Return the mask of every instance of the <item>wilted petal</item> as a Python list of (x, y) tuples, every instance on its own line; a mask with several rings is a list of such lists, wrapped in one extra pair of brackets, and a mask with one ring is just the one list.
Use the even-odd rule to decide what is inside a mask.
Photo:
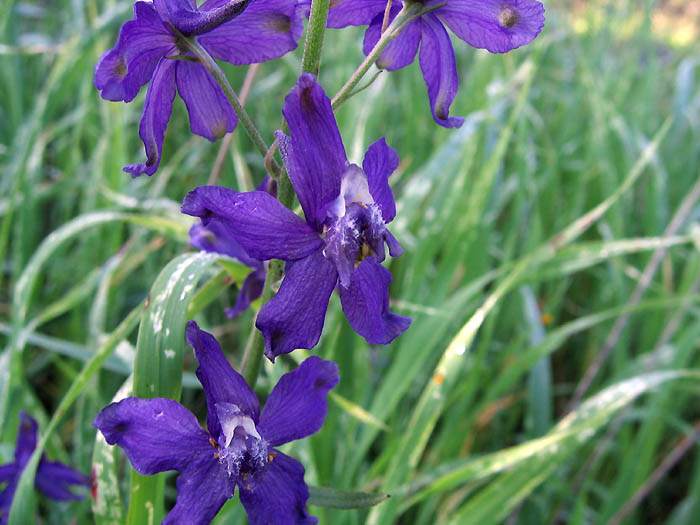
[(217, 459), (211, 455), (200, 458), (179, 475), (176, 482), (177, 492), (176, 504), (163, 521), (162, 525), (207, 525), (212, 521), (226, 501), (234, 496), (235, 487)]
[(144, 475), (151, 475), (168, 470), (184, 471), (201, 457), (213, 455), (214, 450), (209, 441), (209, 436), (199, 425), (194, 415), (174, 400), (162, 398), (145, 399), (130, 397), (119, 402), (108, 405), (96, 417), (94, 426), (100, 430), (109, 444), (118, 445), (122, 448), (131, 462), (135, 470)]
[(257, 427), (260, 434), (271, 446), (278, 446), (291, 441), (303, 438), (316, 432), (322, 427), (328, 410), (327, 393), (339, 383), (338, 367), (335, 363), (312, 355), (293, 371), (283, 375), (273, 389), (264, 407)]
[(456, 95), (458, 87), (458, 80), (454, 50), (448, 34), (439, 20), (432, 13), (422, 16), (422, 25), (421, 46), (419, 60), (428, 91), (431, 108), (435, 122), (446, 128), (460, 127), (465, 120), (461, 117), (449, 117), (450, 106)]
[[(418, 50), (418, 46), (421, 38), (421, 23), (420, 19), (416, 19), (405, 26), (398, 36), (389, 43), (382, 52), (376, 62), (377, 67), (391, 71), (402, 68), (412, 63)], [(363, 51), (365, 55), (369, 54), (381, 37), (381, 30), (384, 16), (383, 13), (374, 18), (364, 35)], [(390, 22), (394, 19), (400, 10), (398, 7), (393, 7), (391, 11)]]
[(225, 313), (229, 318), (233, 318), (248, 309), (251, 303), (261, 296), (264, 288), (265, 276), (265, 271), (254, 270), (247, 276), (239, 290), (236, 302), (233, 308), (227, 308)]
[(79, 500), (83, 498), (83, 495), (74, 493), (69, 490), (70, 485), (90, 486), (90, 482), (89, 478), (81, 473), (67, 466), (57, 462), (52, 462), (42, 458), (39, 464), (36, 475), (35, 482), (36, 486), (47, 496), (53, 499), (61, 501), (70, 500)]
[[(257, 0), (250, 3), (242, 14), (211, 31), (197, 37), (199, 42), (216, 58), (237, 65), (249, 64), (271, 60), (279, 57), (296, 48), (297, 43), (303, 32), (303, 23), (298, 5), (296, 0)], [(216, 3), (207, 2), (200, 9), (204, 10), (219, 7)]]
[(350, 287), (346, 289), (340, 286), (339, 292), (343, 310), (350, 324), (354, 330), (372, 344), (388, 344), (406, 330), (411, 323), (411, 319), (390, 312), (388, 289), (391, 282), (391, 273), (379, 264), (373, 257), (369, 257), (360, 263), (353, 273)]
[(190, 118), (190, 126), (192, 133), (199, 135), (213, 141), (222, 138), (225, 134), (234, 130), (237, 123), (237, 117), (221, 88), (201, 64), (185, 61), (181, 61), (178, 65), (176, 77), (178, 92), (185, 102)]
[(280, 149), (292, 183), (302, 205), (307, 221), (319, 230), (325, 219), (327, 206), (339, 195), (341, 178), (347, 163), (347, 157), (331, 106), (330, 100), (312, 74), (302, 74), (297, 82), (285, 99), (283, 114), (289, 125), (290, 138), (287, 142), (281, 133), (276, 134), (280, 144)]
[(316, 518), (308, 514), (306, 510), (306, 503), (309, 496), (308, 489), (304, 480), (304, 467), (296, 460), (278, 451), (273, 450), (274, 457), (268, 465), (268, 469), (256, 485), (252, 491), (239, 484), (239, 495), (251, 525), (311, 525), (319, 522)]
[(37, 446), (38, 426), (36, 420), (21, 410), (19, 414), (19, 425), (14, 455), (16, 465), (19, 470), (23, 470), (26, 464)]
[[(330, 0), (330, 8), (328, 16), (327, 27), (332, 28), (343, 28), (349, 26), (361, 26), (370, 24), (377, 14), (384, 12), (387, 3), (386, 0)], [(309, 7), (311, 2), (308, 0)]]
[(172, 111), (172, 106), (176, 91), (175, 84), (175, 72), (177, 64), (175, 60), (161, 59), (154, 72), (153, 77), (148, 89), (139, 129), (139, 135), (144, 144), (147, 158), (146, 163), (125, 166), (124, 171), (130, 173), (133, 178), (144, 173), (151, 175), (157, 171), (160, 161), (165, 131)]
[(435, 13), (458, 37), (474, 47), (483, 48), (495, 53), (504, 53), (529, 43), (541, 32), (545, 21), (543, 4), (535, 0), (450, 0), (445, 6), (438, 9)]
[(367, 176), (370, 192), (376, 204), (379, 206), (385, 223), (391, 222), (395, 216), (396, 212), (396, 208), (393, 194), (388, 182), (389, 176), (399, 167), (399, 157), (395, 150), (387, 145), (385, 138), (382, 138), (371, 145), (365, 154), (363, 162), (363, 170)]
[(215, 405), (222, 402), (235, 404), (243, 412), (255, 422), (258, 422), (259, 410), (259, 402), (256, 395), (241, 375), (233, 369), (223, 354), (220, 345), (212, 335), (200, 329), (194, 321), (188, 321), (186, 331), (187, 343), (194, 348), (199, 365), (196, 374), (202, 385), (207, 399), (207, 426), (211, 435), (215, 437), (219, 435), (220, 428)]
[(104, 53), (96, 65), (94, 81), (96, 87), (100, 92), (101, 97), (107, 100), (130, 102), (137, 94), (142, 86), (150, 80), (161, 57), (177, 53), (174, 36), (164, 24), (151, 3), (139, 1), (134, 4), (134, 19), (126, 22), (121, 28), (117, 42), (114, 48)]
[(205, 225), (214, 220), (221, 222), (228, 230), (231, 236), (240, 243), (249, 255), (260, 260), (273, 259), (294, 260), (302, 258), (319, 248), (323, 242), (317, 233), (299, 217), (266, 192), (258, 191), (243, 193), (227, 188), (215, 186), (200, 186), (191, 191), (185, 198), (181, 209), (183, 213), (201, 218)]
[(266, 348), (265, 355), (274, 362), (275, 357), (298, 348), (309, 349), (316, 345), (320, 337), (330, 296), (336, 284), (337, 276), (335, 268), (324, 256), (320, 249), (305, 258), (287, 265), (287, 271), (278, 293), (262, 307), (257, 317), (256, 326), (264, 335)]

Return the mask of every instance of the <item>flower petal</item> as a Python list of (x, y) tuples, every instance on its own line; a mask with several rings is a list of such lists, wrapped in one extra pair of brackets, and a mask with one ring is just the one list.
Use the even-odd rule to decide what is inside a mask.
[(102, 98), (107, 100), (130, 102), (137, 94), (142, 86), (150, 80), (159, 61), (164, 56), (177, 53), (174, 36), (164, 24), (151, 3), (139, 1), (134, 4), (134, 19), (123, 24), (115, 47), (104, 53), (97, 63), (95, 70), (94, 83)]
[(185, 103), (190, 117), (190, 126), (192, 133), (199, 135), (213, 141), (222, 138), (225, 134), (234, 130), (237, 123), (237, 117), (221, 88), (201, 64), (182, 60), (178, 65), (176, 79), (178, 91)]
[(17, 486), (18, 482), (18, 477), (10, 480), (6, 487), (0, 492), (0, 524), (5, 525), (7, 522), (11, 505)]
[(145, 163), (128, 165), (124, 167), (124, 171), (135, 177), (145, 173), (151, 176), (157, 171), (160, 161), (165, 131), (172, 111), (172, 106), (176, 91), (175, 86), (175, 79), (176, 61), (163, 58), (157, 65), (148, 89), (139, 128), (139, 135), (144, 144), (147, 158)]
[[(303, 23), (300, 10), (296, 0), (260, 0), (251, 2), (242, 14), (211, 31), (199, 36), (198, 40), (215, 58), (237, 65), (251, 64), (275, 59), (295, 49), (303, 31)], [(208, 2), (202, 6), (202, 11), (220, 6)]]
[(287, 271), (278, 293), (262, 307), (257, 317), (256, 326), (264, 335), (266, 348), (265, 355), (274, 362), (275, 357), (298, 348), (309, 349), (316, 345), (320, 337), (325, 319), (328, 302), (337, 280), (337, 273), (334, 267), (324, 256), (320, 249), (305, 258), (287, 265)]
[(529, 43), (539, 34), (545, 24), (544, 6), (537, 0), (451, 0), (444, 6), (434, 12), (458, 37), (474, 47), (486, 49), (494, 53), (504, 53)]
[(227, 188), (215, 186), (200, 186), (191, 191), (185, 198), (181, 209), (182, 213), (198, 217), (207, 225), (213, 220), (219, 221), (227, 228), (228, 232), (246, 251), (251, 257), (262, 260), (272, 259), (295, 260), (306, 256), (319, 248), (323, 242), (317, 233), (299, 217), (266, 192), (258, 191), (243, 193)]
[(211, 253), (218, 253), (230, 256), (253, 268), (262, 267), (262, 262), (249, 256), (243, 248), (229, 232), (225, 225), (218, 221), (212, 220), (205, 226), (200, 223), (194, 224), (189, 231), (190, 245), (198, 249)]
[(284, 141), (280, 133), (276, 134), (280, 142), (280, 150), (291, 181), (302, 205), (307, 222), (319, 230), (326, 218), (326, 209), (338, 196), (340, 192), (341, 177), (346, 167), (347, 157), (331, 106), (330, 100), (312, 74), (302, 74), (295, 85), (285, 99), (283, 113), (290, 130), (290, 141)]
[(455, 97), (458, 87), (458, 80), (455, 55), (449, 36), (439, 20), (432, 14), (427, 14), (422, 17), (421, 47), (419, 57), (420, 64), (427, 87), (431, 108), (435, 122), (444, 127), (449, 128), (460, 127), (465, 120), (461, 117), (449, 117), (450, 106)]
[[(327, 24), (327, 28), (343, 28), (349, 26), (361, 26), (370, 24), (378, 14), (383, 13), (387, 3), (386, 0), (331, 0)], [(310, 0), (306, 3), (310, 4)]]
[(23, 470), (25, 466), (35, 449), (37, 444), (38, 426), (36, 420), (21, 410), (19, 414), (19, 425), (14, 455), (16, 465), (19, 470)]
[(108, 405), (97, 416), (93, 425), (101, 431), (109, 444), (117, 444), (122, 448), (136, 470), (145, 476), (168, 470), (184, 471), (201, 457), (213, 455), (214, 450), (209, 441), (209, 436), (199, 425), (194, 415), (174, 400), (162, 398), (145, 399), (130, 397), (121, 401)]
[(223, 402), (235, 404), (243, 412), (255, 422), (259, 419), (259, 402), (256, 395), (240, 374), (233, 369), (223, 354), (220, 345), (212, 335), (200, 329), (194, 321), (188, 321), (186, 331), (187, 343), (193, 347), (199, 364), (196, 374), (202, 385), (207, 399), (207, 426), (210, 433), (215, 439), (221, 431), (215, 407), (217, 403)]
[(69, 485), (76, 485), (89, 486), (90, 482), (89, 478), (81, 473), (59, 462), (52, 462), (42, 458), (39, 464), (35, 480), (36, 486), (47, 496), (57, 501), (78, 500), (83, 499), (84, 495), (72, 493), (69, 489)]
[[(394, 40), (391, 41), (382, 52), (376, 62), (377, 67), (391, 71), (399, 69), (411, 64), (414, 60), (417, 52), (421, 37), (421, 21), (418, 19), (409, 23)], [(374, 19), (364, 34), (363, 51), (365, 55), (369, 54), (381, 37), (381, 30), (384, 16), (383, 13), (374, 18)], [(391, 9), (390, 22), (394, 19), (400, 10), (399, 6)]]
[(406, 330), (411, 323), (411, 319), (392, 313), (389, 308), (389, 300), (388, 289), (391, 282), (391, 273), (383, 267), (372, 257), (368, 257), (358, 265), (352, 275), (352, 280), (349, 288), (340, 287), (339, 292), (343, 310), (352, 328), (371, 344), (388, 344)]
[(396, 214), (396, 207), (392, 191), (388, 182), (389, 176), (399, 167), (399, 157), (395, 150), (387, 145), (385, 138), (381, 138), (370, 146), (365, 155), (363, 161), (363, 170), (367, 176), (369, 188), (373, 199), (380, 209), (385, 223), (391, 222)]
[(234, 496), (235, 486), (231, 481), (219, 462), (211, 456), (199, 458), (196, 463), (190, 465), (187, 470), (179, 475), (176, 482), (177, 492), (176, 504), (163, 521), (162, 525), (207, 525), (212, 521), (226, 501)]
[(246, 510), (251, 525), (312, 525), (318, 522), (316, 518), (309, 515), (306, 509), (306, 505), (309, 495), (308, 489), (304, 480), (304, 467), (296, 460), (278, 451), (272, 451), (275, 455), (273, 460), (268, 464), (268, 469), (252, 491), (239, 485), (240, 500)]
[(196, 5), (195, 0), (153, 0), (154, 5), (160, 17), (164, 20), (173, 23), (175, 16), (178, 12), (194, 12), (196, 9)]
[(17, 474), (17, 466), (13, 463), (8, 463), (10, 464), (0, 465), (0, 483), (6, 482), (12, 478)]
[(249, 308), (251, 303), (261, 296), (264, 288), (265, 276), (265, 271), (263, 268), (262, 272), (254, 270), (246, 277), (239, 291), (234, 308), (227, 308), (225, 312), (229, 318), (234, 318)]
[(303, 438), (316, 432), (322, 427), (328, 410), (327, 393), (339, 383), (338, 367), (335, 363), (312, 355), (293, 371), (283, 375), (273, 389), (264, 407), (257, 427), (260, 434), (271, 446), (278, 446), (291, 441)]

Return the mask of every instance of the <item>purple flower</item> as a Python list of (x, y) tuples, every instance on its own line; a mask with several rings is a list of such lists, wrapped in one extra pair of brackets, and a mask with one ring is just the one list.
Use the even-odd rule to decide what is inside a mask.
[(312, 75), (304, 73), (286, 98), (283, 113), (289, 125), (290, 138), (278, 132), (280, 148), (288, 173), (304, 212), (305, 221), (264, 192), (240, 193), (227, 188), (212, 186), (198, 187), (184, 198), (182, 213), (200, 217), (205, 225), (215, 221), (224, 225), (250, 256), (263, 260), (275, 258), (287, 261), (286, 274), (277, 294), (261, 308), (255, 323), (265, 337), (266, 355), (270, 359), (298, 348), (313, 348), (320, 338), (330, 295), (337, 285), (344, 313), (353, 328), (371, 344), (387, 344), (408, 328), (411, 320), (390, 312), (388, 290), (392, 274), (380, 264), (385, 258), (385, 242), (393, 258), (402, 254), (401, 246), (385, 226), (395, 217), (395, 205), (388, 179), (399, 163), (398, 154), (381, 139), (373, 144), (365, 154), (362, 168), (348, 162), (344, 148), (328, 97)]
[[(544, 24), (544, 7), (538, 0), (417, 0), (427, 8), (445, 4), (411, 21), (383, 51), (376, 63), (378, 67), (391, 71), (405, 67), (413, 62), (420, 45), (419, 62), (427, 88), (434, 121), (445, 128), (460, 127), (465, 119), (459, 117), (449, 117), (449, 110), (458, 90), (458, 79), (454, 50), (445, 25), (458, 37), (473, 47), (482, 48), (494, 53), (504, 53), (529, 43), (539, 34)], [(370, 25), (365, 33), (363, 50), (366, 56), (379, 41), (387, 0), (332, 0), (327, 25), (331, 28)], [(393, 0), (390, 16), (390, 21), (394, 19), (404, 4), (399, 0)]]
[[(24, 412), (20, 412), (20, 425), (18, 431), (13, 463), (0, 465), (0, 483), (7, 482), (7, 486), (0, 493), (0, 524), (7, 523), (13, 497), (23, 471), (37, 445), (37, 422)], [(59, 501), (72, 500), (79, 500), (84, 497), (68, 490), (70, 485), (90, 486), (89, 479), (81, 473), (61, 463), (48, 461), (43, 454), (35, 475), (35, 487), (48, 497)]]
[(165, 132), (171, 113), (176, 90), (184, 100), (189, 114), (191, 131), (212, 141), (235, 129), (237, 118), (222, 90), (205, 69), (183, 48), (173, 27), (177, 27), (181, 32), (198, 35), (197, 40), (215, 58), (237, 65), (256, 63), (277, 58), (294, 49), (303, 31), (303, 25), (296, 0), (253, 0), (241, 15), (212, 28), (212, 21), (221, 21), (221, 11), (226, 11), (232, 2), (225, 0), (208, 0), (197, 9), (194, 0), (157, 0), (153, 3), (138, 1), (134, 4), (134, 18), (123, 25), (115, 47), (103, 54), (96, 66), (94, 83), (105, 100), (131, 102), (143, 85), (150, 81), (139, 129), (139, 134), (144, 144), (147, 159), (145, 163), (126, 166), (124, 170), (134, 177), (145, 173), (152, 176), (158, 169)]
[(131, 397), (109, 405), (97, 415), (94, 424), (104, 435), (108, 443), (120, 445), (139, 474), (151, 475), (168, 470), (178, 470), (176, 505), (162, 523), (204, 524), (211, 521), (238, 486), (240, 499), (252, 524), (312, 524), (318, 521), (306, 512), (308, 489), (304, 481), (304, 468), (299, 462), (274, 448), (317, 432), (321, 428), (327, 412), (327, 393), (340, 381), (336, 364), (314, 356), (307, 359), (295, 370), (282, 376), (272, 391), (261, 414), (257, 397), (241, 375), (230, 366), (215, 338), (191, 321), (187, 325), (187, 341), (194, 348), (199, 364), (196, 374), (203, 386), (207, 404), (207, 432), (202, 429), (194, 415), (174, 400), (162, 398), (144, 399)]

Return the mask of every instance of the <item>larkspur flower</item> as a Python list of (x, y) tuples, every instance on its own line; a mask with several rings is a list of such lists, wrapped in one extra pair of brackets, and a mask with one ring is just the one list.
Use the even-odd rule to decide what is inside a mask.
[[(413, 0), (431, 11), (418, 17), (407, 24), (401, 32), (382, 52), (376, 63), (379, 68), (393, 71), (410, 65), (418, 52), (420, 65), (427, 88), (431, 109), (435, 122), (446, 128), (460, 127), (465, 120), (460, 117), (449, 117), (449, 110), (458, 90), (459, 80), (457, 72), (455, 53), (445, 25), (459, 38), (475, 48), (482, 48), (494, 53), (504, 53), (529, 43), (539, 34), (544, 25), (544, 7), (538, 0)], [(364, 38), (363, 51), (367, 56), (380, 39), (387, 0), (331, 0), (327, 26), (333, 28), (368, 25)], [(393, 21), (403, 6), (401, 0), (393, 0), (389, 20)], [(311, 0), (302, 0), (308, 5)]]
[[(14, 454), (15, 462), (0, 466), (0, 483), (7, 483), (6, 487), (0, 493), (0, 524), (7, 523), (12, 500), (22, 473), (37, 445), (37, 422), (24, 412), (20, 412), (20, 421)], [(48, 497), (58, 501), (79, 500), (84, 497), (69, 490), (69, 485), (90, 486), (89, 478), (77, 471), (59, 462), (51, 462), (43, 455), (39, 463), (35, 478), (35, 487)]]
[[(138, 133), (145, 146), (147, 162), (125, 166), (123, 170), (135, 177), (144, 173), (151, 175), (158, 171), (165, 131), (171, 114), (176, 91), (180, 94), (188, 110), (191, 132), (213, 141), (234, 130), (238, 119), (221, 88), (180, 42), (178, 33), (193, 36), (215, 58), (237, 65), (251, 64), (275, 59), (296, 48), (303, 31), (303, 24), (296, 0), (258, 0), (233, 2), (229, 0), (208, 0), (197, 9), (195, 0), (155, 0), (154, 4), (138, 0), (134, 5), (134, 17), (122, 26), (115, 47), (103, 54), (96, 66), (94, 84), (105, 100), (131, 102), (142, 86), (150, 80)], [(241, 15), (233, 8), (248, 5)]]
[[(239, 291), (234, 307), (225, 310), (227, 316), (232, 319), (249, 308), (250, 304), (262, 295), (267, 269), (264, 261), (250, 257), (223, 224), (215, 220), (210, 222), (205, 226), (200, 223), (193, 224), (189, 232), (190, 244), (197, 249), (207, 252), (227, 255), (238, 260), (252, 269), (244, 281)], [(258, 191), (266, 191), (275, 197), (277, 194), (277, 185), (275, 181), (266, 176), (257, 188)]]
[(312, 74), (303, 74), (286, 98), (283, 113), (289, 125), (290, 137), (277, 133), (284, 163), (305, 215), (304, 221), (268, 194), (261, 192), (242, 193), (226, 188), (214, 186), (200, 186), (184, 198), (182, 213), (200, 217), (205, 225), (215, 221), (224, 225), (250, 256), (263, 260), (275, 258), (287, 261), (286, 274), (276, 295), (261, 308), (256, 321), (265, 338), (265, 354), (270, 359), (298, 348), (313, 348), (320, 338), (330, 295), (337, 286), (344, 313), (352, 327), (371, 344), (387, 344), (407, 329), (412, 320), (390, 312), (388, 291), (392, 274), (380, 264), (385, 258), (385, 242), (393, 258), (402, 254), (401, 246), (385, 226), (395, 217), (395, 205), (388, 178), (399, 165), (398, 154), (381, 139), (370, 146), (365, 155), (362, 168), (348, 161), (328, 97)]
[(304, 468), (299, 462), (274, 448), (313, 434), (321, 428), (327, 412), (327, 394), (339, 381), (337, 364), (314, 356), (307, 359), (296, 369), (282, 376), (272, 391), (261, 413), (257, 397), (241, 375), (230, 366), (215, 338), (190, 321), (186, 331), (187, 342), (194, 348), (199, 365), (196, 374), (203, 387), (207, 404), (207, 431), (202, 429), (194, 415), (174, 400), (162, 398), (144, 399), (131, 397), (109, 405), (97, 415), (94, 424), (103, 434), (107, 442), (121, 446), (136, 471), (147, 476), (168, 470), (178, 471), (176, 504), (162, 523), (192, 525), (209, 523), (238, 487), (240, 499), (252, 525), (312, 524), (318, 521), (306, 512), (308, 489), (304, 481)]

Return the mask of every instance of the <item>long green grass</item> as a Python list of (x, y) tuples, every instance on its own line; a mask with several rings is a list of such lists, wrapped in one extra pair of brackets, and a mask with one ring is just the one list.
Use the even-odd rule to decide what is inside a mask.
[[(546, 30), (532, 45), (504, 56), (475, 51), (456, 39), (461, 86), (451, 112), (468, 117), (461, 130), (444, 130), (433, 123), (418, 63), (396, 73), (382, 73), (373, 85), (338, 110), (337, 119), (351, 160), (358, 161), (368, 145), (384, 135), (403, 161), (392, 182), (399, 209), (391, 229), (406, 249), (402, 257), (391, 262), (393, 309), (414, 319), (409, 331), (388, 347), (369, 346), (347, 325), (336, 297), (332, 299), (320, 345), (312, 352), (338, 362), (342, 379), (334, 394), (321, 432), (288, 448), (304, 464), (309, 485), (392, 495), (371, 509), (347, 510), (311, 507), (323, 524), (533, 523), (696, 523), (700, 514), (699, 387), (700, 185), (700, 47), (672, 47), (651, 30), (652, 2), (631, 2), (606, 9), (604, 18), (579, 10), (589, 29), (576, 33), (566, 5), (549, 5)], [(179, 202), (193, 186), (206, 184), (220, 146), (190, 135), (184, 104), (176, 101), (158, 175), (131, 180), (120, 168), (143, 157), (137, 126), (145, 92), (129, 105), (102, 102), (91, 82), (98, 55), (113, 45), (120, 23), (130, 14), (130, 2), (1, 0), (0, 5), (0, 331), (0, 463), (11, 461), (20, 408), (38, 418), (48, 454), (87, 473), (95, 468), (105, 498), (96, 521), (89, 500), (65, 505), (39, 499), (36, 509), (43, 523), (119, 523), (120, 505), (128, 503), (130, 468), (122, 454), (98, 440), (91, 422), (132, 373), (140, 311), (157, 277), (174, 257), (186, 262), (188, 217), (179, 216)], [(222, 310), (234, 302), (236, 287), (211, 260), (196, 267), (199, 284), (179, 311), (168, 310), (169, 320), (192, 318), (217, 335), (233, 364), (239, 365), (254, 313), (228, 321)], [(281, 101), (299, 73), (301, 49), (260, 69), (246, 106), (268, 142), (281, 123)], [(362, 58), (360, 29), (327, 32), (320, 80), (330, 94), (338, 90)], [(237, 130), (217, 182), (246, 191), (265, 174), (262, 160), (241, 130)], [(206, 410), (191, 350), (184, 348), (183, 403), (203, 418)], [(267, 364), (257, 388), (261, 397), (303, 351), (273, 367)], [(228, 502), (216, 523), (245, 523), (245, 515), (237, 501)], [(227, 67), (232, 86), (240, 88), (247, 68)], [(165, 504), (174, 502), (174, 475), (165, 476)], [(138, 349), (158, 344), (143, 325)], [(246, 275), (228, 265), (235, 282)]]

